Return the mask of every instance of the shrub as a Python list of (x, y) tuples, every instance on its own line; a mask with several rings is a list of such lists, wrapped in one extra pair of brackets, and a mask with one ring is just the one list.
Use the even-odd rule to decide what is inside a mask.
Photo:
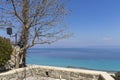
[(10, 59), (10, 56), (12, 52), (12, 46), (9, 39), (8, 39), (1, 37), (0, 38), (0, 66), (4, 66), (9, 59)]
[(116, 80), (120, 80), (120, 71), (118, 72), (116, 72), (114, 76), (112, 74), (112, 77)]

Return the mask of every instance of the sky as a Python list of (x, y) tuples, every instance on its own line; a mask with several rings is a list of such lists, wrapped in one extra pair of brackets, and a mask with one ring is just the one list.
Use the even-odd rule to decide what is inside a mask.
[(57, 48), (73, 48), (90, 47), (120, 47), (120, 0), (68, 0), (67, 7), (70, 11), (71, 10), (70, 14), (68, 14), (65, 18), (65, 24), (69, 27), (68, 30), (73, 33), (75, 34), (68, 39), (65, 39), (54, 43), (49, 45), (38, 45), (34, 47)]
[(68, 8), (73, 11), (67, 16), (66, 21), (67, 24), (69, 28), (74, 34), (70, 39), (64, 40), (61, 41), (53, 44), (54, 46), (63, 47), (61, 46), (68, 47), (73, 47), (77, 48), (82, 47), (119, 47), (120, 45), (120, 0), (69, 0), (68, 7)]

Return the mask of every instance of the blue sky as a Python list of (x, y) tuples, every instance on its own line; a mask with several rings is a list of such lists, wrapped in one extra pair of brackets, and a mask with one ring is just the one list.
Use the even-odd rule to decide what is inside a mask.
[(74, 36), (69, 39), (60, 41), (50, 46), (65, 47), (94, 47), (92, 46), (114, 47), (120, 46), (120, 0), (70, 0), (69, 4), (68, 2), (68, 7), (71, 11), (72, 10), (71, 14), (70, 14), (66, 17), (66, 21), (65, 21), (70, 29), (74, 34)]
[(70, 31), (74, 33), (74, 37), (73, 35), (71, 38), (59, 41), (54, 43), (50, 45), (42, 45), (38, 46), (38, 45), (35, 47), (59, 47), (69, 47), (73, 48), (86, 47), (100, 46), (115, 47), (120, 46), (120, 0), (68, 0), (67, 8), (68, 8), (73, 11), (68, 15), (65, 18), (65, 22), (67, 26), (68, 26)]

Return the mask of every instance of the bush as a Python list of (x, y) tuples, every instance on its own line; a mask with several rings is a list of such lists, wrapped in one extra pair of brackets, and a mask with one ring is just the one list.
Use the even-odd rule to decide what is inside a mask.
[(118, 72), (116, 72), (114, 77), (112, 74), (112, 77), (116, 80), (120, 80), (120, 71)]
[(13, 49), (12, 48), (12, 44), (11, 46), (10, 40), (2, 37), (0, 37), (0, 66), (4, 66), (9, 59), (10, 59), (10, 55), (11, 55)]

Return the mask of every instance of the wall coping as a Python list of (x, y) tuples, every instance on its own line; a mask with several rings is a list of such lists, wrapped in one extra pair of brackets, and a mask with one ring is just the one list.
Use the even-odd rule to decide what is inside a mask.
[(84, 74), (97, 75), (101, 76), (104, 80), (114, 80), (107, 72), (101, 71), (92, 70), (78, 69), (68, 68), (58, 67), (48, 66), (34, 65), (28, 65), (28, 67), (24, 68), (14, 69), (7, 72), (0, 73), (0, 76), (6, 75), (13, 74), (17, 72), (22, 72), (20, 71), (28, 70), (32, 68), (33, 69), (40, 68), (49, 69), (58, 70), (65, 71), (76, 72)]

